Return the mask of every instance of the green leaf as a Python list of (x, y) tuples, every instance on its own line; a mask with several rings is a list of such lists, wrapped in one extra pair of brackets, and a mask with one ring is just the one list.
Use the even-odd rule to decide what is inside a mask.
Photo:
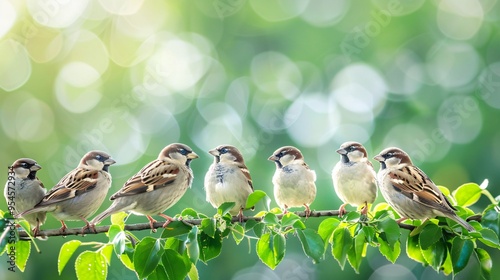
[(79, 280), (92, 279), (97, 280), (101, 279), (105, 280), (107, 276), (107, 271), (108, 269), (105, 258), (100, 252), (84, 251), (77, 258), (75, 262), (75, 268), (77, 277)]
[(99, 250), (104, 257), (105, 257), (107, 265), (109, 266), (110, 264), (113, 251), (113, 247), (115, 247), (111, 244), (107, 244)]
[(496, 207), (499, 207), (495, 204), (491, 204), (483, 211), (482, 216), (481, 223), (483, 227), (488, 228), (494, 231), (497, 235), (498, 236), (500, 236), (500, 215), (498, 211), (497, 213)]
[(212, 218), (204, 218), (206, 219), (202, 219), (200, 228), (204, 233), (213, 238), (215, 234), (216, 230), (216, 220)]
[(434, 269), (434, 270), (439, 271), (439, 270), (441, 266), (444, 262), (447, 254), (447, 249), (445, 245), (442, 241), (439, 241), (430, 246), (426, 249), (425, 250), (421, 248), (420, 248), (423, 256), (427, 263), (431, 265)]
[[(267, 197), (266, 201), (269, 200), (266, 193), (260, 190), (256, 190), (248, 196), (245, 208), (248, 209), (252, 208), (253, 207), (261, 200), (266, 197)], [(266, 203), (267, 205), (270, 203)], [(268, 206), (267, 208), (269, 208)]]
[(191, 262), (194, 264), (196, 264), (199, 258), (200, 251), (198, 241), (198, 227), (194, 226), (191, 230), (186, 241), (187, 252)]
[(189, 271), (186, 267), (184, 263), (183, 257), (177, 252), (171, 249), (166, 249), (162, 257), (162, 263), (168, 277), (162, 279), (182, 280), (186, 277)]
[(365, 239), (365, 235), (364, 231), (360, 231), (354, 238), (354, 245), (352, 249), (348, 251), (348, 260), (351, 266), (356, 271), (354, 272), (359, 273), (359, 268), (361, 264), (363, 253), (365, 249), (366, 245)]
[(253, 228), (255, 225), (260, 224), (260, 223), (253, 219), (249, 219), (251, 220), (247, 220), (244, 225), (245, 227), (245, 231), (247, 231)]
[(260, 238), (264, 232), (266, 227), (265, 224), (261, 223), (256, 224), (253, 228), (254, 232), (256, 235), (256, 236)]
[(392, 220), (394, 219), (387, 218), (378, 222), (378, 228), (379, 228), (381, 232), (385, 233), (385, 239), (388, 243), (390, 247), (393, 247), (395, 243), (399, 240), (400, 234), (400, 229), (396, 221)]
[(191, 264), (191, 268), (187, 275), (190, 280), (199, 280), (199, 277), (197, 268), (196, 268), (195, 264)]
[(62, 271), (68, 262), (71, 257), (81, 244), (82, 242), (78, 240), (73, 240), (67, 242), (63, 244), (60, 250), (58, 260), (58, 272), (60, 276), (62, 272)]
[(500, 248), (498, 236), (496, 234), (493, 230), (487, 228), (483, 228), (480, 232), (482, 236), (479, 240), (486, 245), (495, 248)]
[(451, 258), (451, 254), (448, 252), (446, 255), (445, 261), (443, 263), (440, 269), (446, 275), (450, 275), (452, 272), (453, 274), (453, 263)]
[(119, 256), (119, 257), (121, 261), (124, 265), (126, 267), (130, 270), (135, 271), (134, 264), (133, 264), (131, 259), (129, 258), (128, 254), (123, 254)]
[(418, 235), (414, 236), (409, 235), (407, 239), (406, 247), (406, 251), (409, 258), (413, 260), (421, 263), (425, 265), (429, 264), (428, 263), (425, 259), (420, 248), (419, 240), (419, 236)]
[(468, 184), (464, 184), (459, 187), (454, 191), (453, 190), (453, 195), (458, 205), (465, 207), (475, 204), (479, 199), (482, 191), (479, 185), (475, 183), (466, 183)]
[(245, 229), (239, 224), (234, 224), (232, 227), (232, 234), (234, 241), (235, 239), (236, 244), (240, 244), (240, 242), (244, 239), (245, 235)]
[(191, 208), (187, 208), (185, 209), (181, 212), (181, 216), (183, 217), (194, 218), (198, 218), (199, 215), (197, 211)]
[(386, 257), (386, 259), (393, 263), (395, 263), (395, 262), (399, 256), (401, 251), (401, 248), (399, 240), (398, 240), (392, 245), (385, 239), (384, 235), (380, 235), (377, 239), (380, 245), (379, 248), (379, 252)]
[(123, 231), (123, 229), (118, 225), (111, 225), (107, 233), (109, 240), (109, 241), (113, 241), (113, 240), (118, 233)]
[(328, 218), (324, 220), (323, 220), (318, 227), (318, 234), (320, 235), (324, 242), (326, 247), (332, 236), (333, 232), (338, 226), (340, 222), (338, 219), (334, 218)]
[(125, 225), (125, 221), (128, 216), (129, 215), (125, 212), (117, 212), (119, 213), (112, 214), (110, 220), (111, 218), (111, 224), (119, 226), (121, 230), (123, 230)]
[(325, 244), (321, 237), (318, 233), (311, 229), (306, 229), (302, 230), (295, 230), (302, 244), (302, 248), (307, 256), (312, 258), (314, 263), (319, 263), (323, 258), (325, 250)]
[(293, 226), (294, 225), (296, 221), (300, 221), (300, 217), (293, 213), (289, 212), (282, 216), (281, 223), (282, 226), (285, 227)]
[(306, 229), (306, 227), (303, 221), (302, 223), (302, 220), (298, 220), (293, 224), (293, 228), (296, 229), (302, 229), (300, 230)]
[(268, 212), (264, 217), (262, 221), (263, 223), (273, 225), (278, 225), (279, 223), (279, 221), (275, 214)]
[(112, 242), (113, 242), (113, 245), (115, 253), (119, 256), (125, 252), (127, 238), (125, 233), (124, 231), (120, 231), (120, 232), (116, 234)]
[(266, 233), (261, 236), (261, 237), (257, 242), (256, 247), (256, 251), (258, 256), (260, 260), (270, 268), (274, 270), (277, 265), (280, 263), (276, 261), (278, 260), (275, 255), (274, 250), (273, 238), (271, 234), (270, 233)]
[(348, 251), (353, 247), (353, 241), (349, 231), (347, 228), (338, 228), (334, 230), (333, 235), (332, 250), (332, 254), (339, 264), (343, 270), (347, 256)]
[(365, 234), (366, 241), (371, 244), (375, 242), (376, 238), (376, 231), (374, 227), (370, 226), (364, 226), (363, 225), (362, 230)]
[(158, 265), (154, 271), (148, 276), (147, 280), (160, 280), (169, 279), (166, 271), (164, 266), (162, 265)]
[(435, 243), (441, 239), (442, 235), (442, 231), (440, 227), (433, 223), (426, 223), (428, 224), (424, 227), (419, 235), (418, 234), (419, 238), (420, 247), (425, 250)]
[(490, 275), (493, 263), (491, 258), (488, 252), (485, 250), (481, 248), (475, 248), (475, 253), (481, 268), (481, 275), (483, 279), (491, 279), (491, 275)]
[(21, 272), (24, 272), (30, 253), (31, 247), (31, 242), (29, 241), (19, 241), (15, 243), (15, 252), (16, 258), (15, 262), (17, 267), (19, 268)]
[(218, 207), (217, 212), (218, 214), (222, 216), (223, 216), (230, 212), (229, 211), (233, 209), (233, 207), (237, 204), (234, 202), (225, 202)]
[(164, 251), (161, 246), (160, 239), (156, 239), (151, 237), (146, 237), (137, 244), (133, 259), (134, 266), (139, 278), (145, 278), (155, 270), (159, 262)]
[(200, 255), (199, 259), (205, 263), (206, 263), (210, 260), (219, 256), (222, 246), (221, 235), (220, 231), (216, 231), (213, 238), (204, 232), (200, 232), (198, 235), (198, 241), (200, 249)]
[(286, 247), (286, 240), (284, 236), (280, 234), (277, 234), (273, 235), (273, 254), (275, 259), (275, 263), (278, 264), (281, 262), (285, 255)]
[(451, 251), (451, 258), (453, 266), (453, 271), (455, 275), (461, 271), (465, 268), (474, 249), (474, 243), (470, 240), (464, 240), (459, 237), (455, 237), (452, 242)]
[(168, 224), (168, 225), (163, 231), (161, 236), (162, 238), (166, 238), (173, 237), (185, 234), (190, 232), (192, 227), (188, 225), (187, 225), (181, 221), (173, 221)]

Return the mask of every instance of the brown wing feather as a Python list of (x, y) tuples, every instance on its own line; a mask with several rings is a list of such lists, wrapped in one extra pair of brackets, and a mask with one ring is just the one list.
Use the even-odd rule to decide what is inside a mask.
[(96, 185), (99, 174), (97, 170), (75, 169), (62, 178), (57, 185), (48, 192), (42, 200), (37, 206), (44, 206), (69, 199), (74, 197), (79, 194), (92, 190)]
[(417, 202), (432, 208), (437, 209), (442, 211), (445, 210), (449, 211), (454, 209), (431, 179), (427, 177), (425, 173), (416, 166), (407, 166), (389, 173), (392, 185), (397, 191), (412, 199)]
[(113, 200), (120, 197), (134, 195), (152, 191), (166, 186), (174, 182), (179, 172), (179, 167), (174, 164), (159, 160), (155, 160), (143, 168), (139, 172), (129, 179), (119, 191), (109, 198)]
[(239, 164), (238, 166), (246, 178), (249, 185), (252, 191), (254, 190), (253, 186), (253, 182), (249, 171), (245, 164)]

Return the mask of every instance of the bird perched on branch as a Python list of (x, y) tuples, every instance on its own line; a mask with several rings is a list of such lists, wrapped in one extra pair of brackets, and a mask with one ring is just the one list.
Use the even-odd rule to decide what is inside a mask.
[(71, 220), (82, 220), (87, 224), (82, 229), (82, 234), (89, 228), (96, 229), (88, 223), (87, 218), (97, 211), (104, 200), (111, 185), (111, 176), (108, 171), (110, 165), (116, 162), (107, 153), (100, 151), (92, 151), (84, 155), (77, 167), (62, 178), (43, 198), (40, 202), (31, 209), (23, 212), (19, 216), (43, 212), (51, 212), (61, 222), (62, 226), (60, 230), (63, 234), (67, 227), (64, 221)]
[(179, 201), (186, 191), (191, 186), (193, 179), (193, 174), (189, 163), (194, 159), (198, 158), (197, 154), (193, 152), (191, 148), (183, 144), (175, 143), (167, 146), (159, 153), (158, 158), (145, 166), (136, 174), (127, 181), (120, 190), (111, 196), (112, 204), (109, 208), (94, 218), (90, 223), (94, 225), (111, 215), (118, 212), (127, 211), (137, 215), (146, 215), (149, 221), (151, 229), (155, 231), (153, 223), (157, 222), (150, 216), (155, 215), (163, 216), (166, 220), (163, 226), (164, 228), (174, 219), (162, 213)]
[(460, 224), (470, 232), (475, 230), (473, 227), (455, 213), (456, 209), (452, 205), (430, 178), (420, 169), (413, 164), (408, 154), (399, 148), (390, 147), (380, 152), (374, 159), (380, 162), (381, 168), (378, 174), (378, 180), (381, 191), (385, 199), (402, 218), (399, 222), (407, 218), (412, 219), (428, 219), (436, 216), (440, 216), (449, 218)]
[[(46, 190), (42, 182), (36, 176), (37, 171), (42, 168), (35, 160), (28, 158), (20, 158), (13, 163), (8, 169), (8, 179), (5, 185), (4, 194), (7, 204), (9, 210), (14, 216), (32, 208), (42, 200), (46, 194)], [(21, 215), (31, 225), (34, 236), (38, 234), (40, 227), (46, 220), (46, 212), (37, 212), (37, 213)]]
[(252, 180), (249, 171), (244, 162), (243, 156), (236, 147), (228, 145), (221, 145), (209, 151), (210, 154), (214, 156), (214, 161), (207, 172), (205, 178), (204, 185), (206, 193), (206, 199), (213, 207), (217, 208), (222, 204), (226, 202), (234, 202), (235, 206), (230, 211), (231, 216), (238, 215), (240, 222), (242, 222), (243, 214), (248, 196), (253, 192)]
[(335, 191), (337, 195), (343, 202), (339, 209), (339, 216), (343, 216), (346, 212), (344, 207), (348, 204), (356, 206), (364, 205), (361, 214), (366, 215), (368, 210), (368, 204), (372, 204), (375, 200), (377, 196), (377, 190), (376, 173), (371, 163), (368, 159), (366, 149), (360, 143), (354, 142), (344, 142), (336, 152), (340, 155), (340, 160), (335, 166), (332, 172), (332, 178)]
[(274, 196), (278, 205), (287, 213), (288, 208), (304, 206), (305, 208), (306, 216), (309, 216), (311, 212), (309, 207), (316, 197), (316, 187), (315, 183), (316, 179), (316, 174), (305, 162), (302, 154), (299, 149), (291, 146), (285, 146), (276, 150), (268, 159), (276, 163), (276, 170), (272, 180), (274, 187)]

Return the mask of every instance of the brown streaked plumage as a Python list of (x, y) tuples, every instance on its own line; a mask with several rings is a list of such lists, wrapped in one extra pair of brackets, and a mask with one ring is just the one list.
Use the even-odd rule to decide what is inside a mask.
[(193, 180), (193, 175), (190, 165), (191, 160), (198, 158), (197, 154), (193, 152), (191, 148), (186, 145), (178, 143), (174, 143), (167, 146), (161, 151), (156, 159), (145, 166), (128, 180), (119, 191), (114, 194), (110, 198), (113, 202), (111, 206), (92, 220), (91, 224), (95, 225), (107, 217), (115, 213), (123, 211), (128, 211), (138, 215), (145, 215), (149, 220), (151, 229), (155, 231), (153, 224), (156, 221), (150, 216), (158, 215), (167, 219), (163, 226), (164, 228), (174, 219), (162, 213), (177, 203), (191, 185)]
[(450, 218), (461, 225), (469, 231), (474, 231), (473, 227), (455, 213), (456, 209), (452, 205), (430, 178), (420, 169), (413, 164), (408, 154), (399, 148), (391, 147), (384, 150), (373, 158), (381, 163), (381, 168), (378, 174), (379, 185), (382, 193), (385, 199), (402, 218), (419, 219), (427, 219), (439, 216)]
[(64, 221), (69, 220), (82, 220), (87, 224), (82, 229), (82, 234), (89, 228), (93, 228), (87, 220), (100, 206), (104, 200), (111, 185), (111, 176), (108, 171), (109, 166), (115, 163), (111, 156), (104, 152), (100, 151), (92, 151), (84, 155), (77, 167), (62, 178), (45, 196), (38, 204), (31, 209), (26, 211), (20, 215), (42, 212), (50, 212), (61, 222), (62, 226), (60, 230), (64, 232), (66, 228)]

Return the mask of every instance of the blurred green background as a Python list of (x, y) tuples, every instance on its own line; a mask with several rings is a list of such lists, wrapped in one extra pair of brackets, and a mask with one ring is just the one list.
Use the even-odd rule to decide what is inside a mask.
[[(216, 212), (205, 200), (202, 179), (213, 159), (206, 151), (226, 142), (240, 148), (253, 177), (255, 187), (272, 195), (271, 178), (276, 167), (266, 159), (279, 146), (294, 145), (301, 149), (307, 162), (317, 173), (318, 195), (311, 209), (337, 209), (341, 203), (333, 191), (330, 172), (339, 159), (335, 151), (342, 142), (352, 140), (363, 142), (371, 157), (387, 146), (398, 146), (407, 151), (418, 165), (438, 184), (454, 189), (469, 181), (480, 183), (487, 177), (493, 195), (500, 194), (498, 161), (500, 154), (499, 110), (500, 103), (500, 3), (496, 0), (391, 1), (253, 0), (164, 1), (160, 0), (72, 0), (0, 0), (0, 162), (4, 168), (20, 157), (34, 157), (42, 166), (39, 176), (49, 189), (66, 173), (75, 167), (83, 154), (92, 149), (106, 150), (118, 161), (111, 169), (113, 184), (110, 194), (118, 190), (128, 178), (156, 156), (163, 147), (172, 142), (186, 142), (201, 156), (191, 164), (195, 175), (194, 184), (178, 204), (165, 213), (173, 215), (188, 207), (210, 215)], [(207, 265), (198, 262), (201, 279), (331, 279), (333, 275), (346, 279), (450, 279), (408, 259), (403, 251), (396, 264), (391, 264), (371, 247), (358, 275), (348, 266), (342, 271), (330, 253), (318, 266), (305, 257), (296, 236), (289, 236), (286, 257), (274, 272), (259, 261), (255, 253), (255, 242), (237, 245), (231, 240), (224, 240), (222, 254)], [(0, 263), (0, 279), (57, 279), (57, 257), (61, 244), (76, 237), (56, 238), (39, 244), (43, 254), (32, 252), (25, 274), (8, 272), (3, 255)], [(108, 279), (135, 279), (134, 275), (114, 258), (108, 275)], [(475, 279), (479, 277), (478, 261), (471, 257), (469, 267), (455, 279)], [(68, 265), (61, 276), (67, 279), (76, 277), (72, 265)], [(61, 225), (50, 215), (43, 229), (56, 228)], [(305, 224), (315, 229), (321, 220), (310, 218)], [(89, 235), (79, 239), (106, 241), (106, 237)], [(483, 197), (474, 210), (481, 211), (488, 202)], [(129, 223), (146, 222), (145, 217), (130, 217)], [(490, 251), (495, 264), (500, 263), (500, 253)], [(68, 222), (70, 227), (82, 227), (82, 222)], [(494, 264), (492, 275), (500, 273), (500, 267)], [(0, 178), (6, 182), (6, 168)], [(137, 234), (142, 237), (151, 234), (145, 231)], [(0, 209), (7, 209), (2, 198)], [(106, 200), (101, 211), (111, 203)]]

